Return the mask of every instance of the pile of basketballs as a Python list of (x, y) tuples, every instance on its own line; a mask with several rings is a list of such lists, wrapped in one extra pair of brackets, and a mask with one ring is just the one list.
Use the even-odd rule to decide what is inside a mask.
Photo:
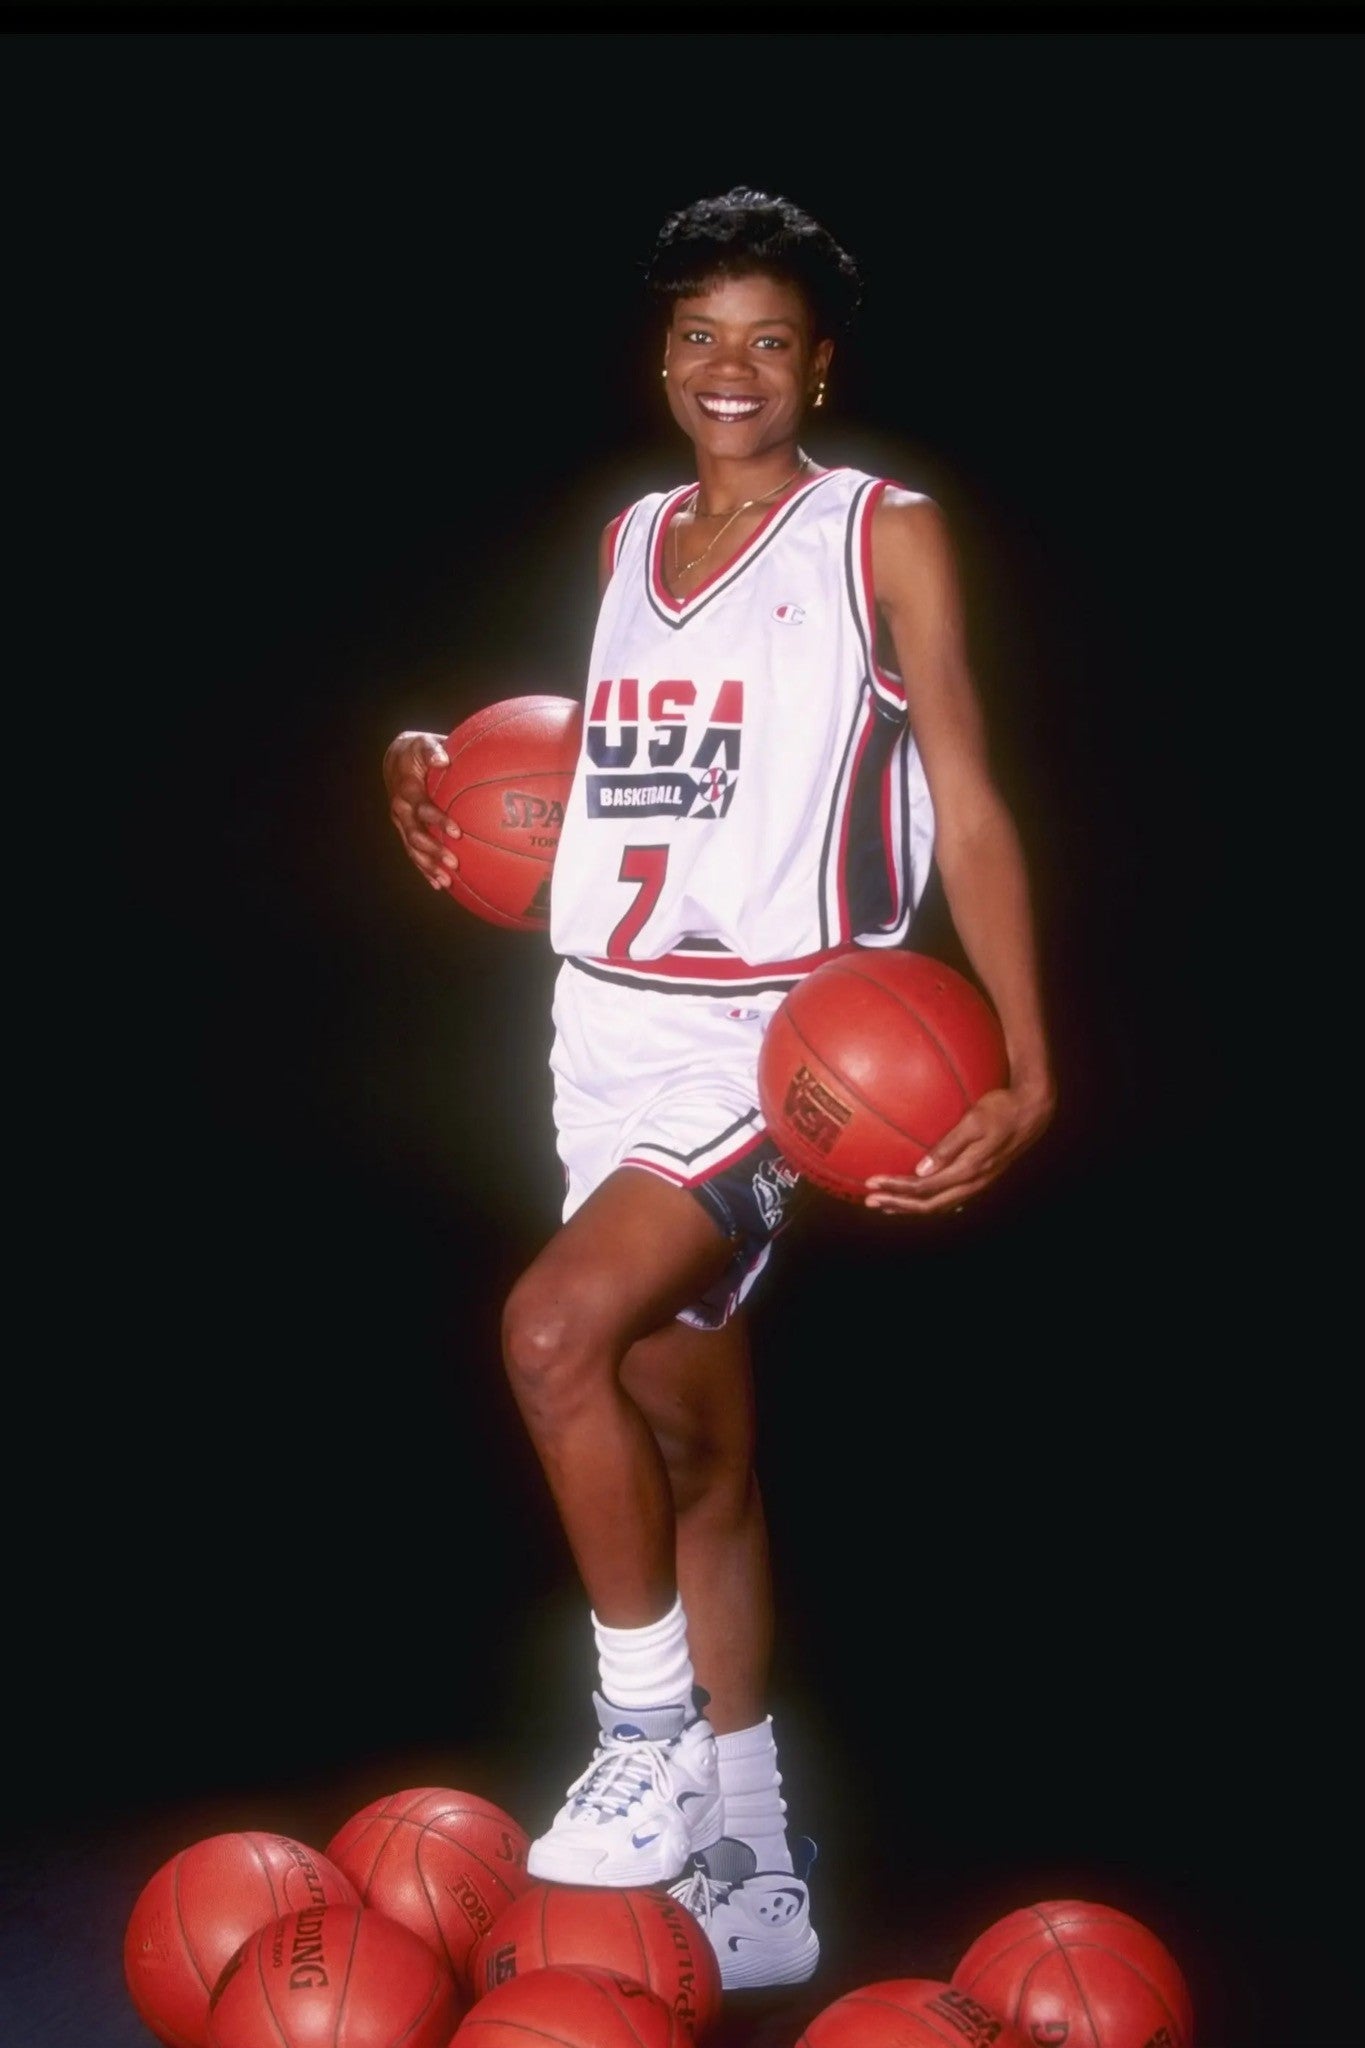
[[(124, 1934), (125, 1983), (142, 2022), (168, 2048), (638, 2048), (699, 2048), (721, 2019), (720, 1969), (702, 1925), (663, 1887), (610, 1889), (538, 1883), (526, 1873), (527, 1833), (501, 1806), (471, 1791), (419, 1786), (375, 1800), (347, 1819), (322, 1851), (285, 1834), (248, 1830), (211, 1835), (181, 1848), (151, 1876), (135, 1902)], [(1102, 1904), (1070, 1900), (1021, 1905), (972, 1941), (948, 1980), (905, 1975), (852, 1987), (809, 2018), (789, 2048), (1194, 2048), (1191, 1999), (1179, 1966), (1157, 1935), (1127, 1913)]]

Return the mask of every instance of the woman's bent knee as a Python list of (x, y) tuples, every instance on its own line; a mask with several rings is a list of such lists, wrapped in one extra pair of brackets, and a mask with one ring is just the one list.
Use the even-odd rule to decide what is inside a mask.
[(585, 1386), (605, 1373), (614, 1373), (616, 1362), (607, 1333), (585, 1290), (546, 1284), (533, 1270), (516, 1283), (505, 1302), (502, 1319), (502, 1350), (505, 1371), (520, 1402), (547, 1409), (579, 1398)]

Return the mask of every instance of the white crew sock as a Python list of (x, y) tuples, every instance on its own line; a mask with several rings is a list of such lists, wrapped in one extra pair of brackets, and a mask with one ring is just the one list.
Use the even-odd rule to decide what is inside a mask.
[(691, 1711), (694, 1675), (688, 1644), (686, 1618), (678, 1595), (662, 1619), (642, 1627), (624, 1629), (605, 1626), (592, 1614), (603, 1697), (620, 1708), (638, 1708), (682, 1704)]
[(791, 1872), (794, 1867), (785, 1827), (786, 1804), (780, 1795), (781, 1778), (776, 1761), (777, 1755), (770, 1716), (755, 1727), (717, 1736), (719, 1779), (723, 1801), (723, 1836), (745, 1842), (755, 1853), (758, 1871)]

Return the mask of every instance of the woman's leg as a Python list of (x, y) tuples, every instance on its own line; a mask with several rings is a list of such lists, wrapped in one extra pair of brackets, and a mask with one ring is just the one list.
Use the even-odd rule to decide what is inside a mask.
[(504, 1363), (515, 1400), (538, 1457), (594, 1614), (609, 1627), (624, 1629), (649, 1625), (665, 1613), (677, 1592), (674, 1501), (664, 1460), (650, 1425), (620, 1376), (630, 1346), (663, 1326), (716, 1279), (730, 1261), (731, 1249), (711, 1214), (684, 1191), (647, 1172), (627, 1168), (613, 1172), (558, 1231), (513, 1286), (503, 1313)]
[(503, 1320), (504, 1360), (511, 1387), (539, 1460), (593, 1612), (603, 1684), (597, 1707), (602, 1738), (591, 1762), (546, 1833), (532, 1843), (527, 1868), (537, 1878), (568, 1883), (624, 1885), (661, 1883), (677, 1875), (693, 1853), (718, 1839), (722, 1818), (715, 1735), (695, 1709), (687, 1619), (678, 1594), (675, 1511), (667, 1467), (649, 1424), (621, 1380), (621, 1365), (633, 1342), (671, 1319), (724, 1272), (733, 1252), (712, 1214), (683, 1191), (644, 1170), (621, 1169), (609, 1175), (563, 1225), (510, 1291)]
[(754, 1401), (747, 1317), (741, 1309), (719, 1330), (700, 1330), (677, 1320), (637, 1341), (626, 1354), (621, 1382), (650, 1428), (667, 1468), (676, 1525), (676, 1582), (686, 1614), (692, 1658), (698, 1680), (709, 1696), (708, 1717), (718, 1734), (749, 1728), (764, 1718), (773, 1635), (772, 1593), (766, 1525), (754, 1465)]

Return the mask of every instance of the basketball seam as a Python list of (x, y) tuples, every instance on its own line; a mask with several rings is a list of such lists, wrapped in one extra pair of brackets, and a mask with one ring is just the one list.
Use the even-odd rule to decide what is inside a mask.
[(349, 1991), (365, 1908), (361, 1908), (356, 1914), (353, 1924), (349, 1949), (340, 1992), (337, 1999), (332, 2048), (338, 2048), (339, 2039)]
[(840, 975), (850, 975), (891, 998), (916, 1023), (939, 1052), (962, 1093), (967, 1107), (972, 1107), (972, 1100), (965, 1082), (947, 1046), (893, 985), (863, 971), (860, 963), (853, 959), (842, 957), (829, 965)]
[(580, 709), (579, 701), (575, 698), (548, 693), (542, 694), (531, 693), (527, 695), (478, 708), (468, 714), (452, 732), (477, 720), (486, 720), (464, 745), (473, 744), (483, 733), (497, 729), (511, 720), (528, 717), (550, 706), (565, 706), (571, 709)]
[(524, 850), (495, 839), (489, 839), (462, 827), (461, 838), (474, 846), (530, 861), (535, 865), (553, 866), (553, 855), (548, 856)]
[[(412, 2019), (402, 2034), (398, 2035), (393, 2042), (387, 2044), (387, 2048), (402, 2048), (402, 2044), (411, 2039), (416, 2030), (424, 2023), (447, 1988), (439, 1972), (440, 1966), (437, 1958), (433, 1954), (432, 1959), (434, 1972), (426, 2001)], [(458, 2028), (459, 2016), (457, 2012), (454, 2024)], [(443, 2048), (448, 2048), (448, 2044), (443, 2044)]]
[(643, 1980), (649, 1989), (658, 1989), (651, 1979), (652, 1959), (645, 1937), (644, 1928), (636, 1910), (636, 1903), (627, 1893), (621, 1895), (638, 1944), (644, 1973)]
[[(514, 2027), (519, 2035), (553, 2044), (553, 2048), (582, 2048), (582, 2044), (556, 2032), (550, 2032), (545, 2025), (524, 2019), (504, 2020), (500, 2014), (489, 2015), (476, 2004), (463, 2024), (469, 2029)], [(627, 2011), (612, 1999), (606, 1987), (591, 1976), (582, 1976), (580, 1981), (586, 1989), (598, 1995), (606, 2003), (607, 2008), (643, 2048), (651, 2047), (636, 2028)], [(669, 2048), (675, 2040), (674, 2016), (661, 1996), (646, 1984), (641, 1988), (669, 2012), (670, 2023)], [(582, 1964), (542, 1965), (575, 1972), (601, 1969), (614, 1976), (605, 1965)]]
[(290, 1909), (286, 1887), (282, 1901), (276, 1890), (275, 1875), (256, 1835), (248, 1832), (243, 1838), (247, 1844), (250, 1852), (256, 1859), (265, 1877), (277, 1918)]
[(1093, 2048), (1102, 2048), (1101, 2034), (1084, 1987), (1078, 1975), (1068, 1946), (1058, 1943), (1058, 1953), (1062, 1956), (1067, 1975), (1072, 1984), (1092, 2037)]
[[(1017, 1949), (1037, 1940), (1040, 1928), (1036, 1925), (1029, 1928), (992, 1953), (985, 1962), (979, 1964), (969, 1978), (960, 1975), (976, 1943), (971, 1944), (959, 1964), (952, 1981), (959, 1988), (971, 1990), (987, 1972)], [(1054, 1930), (1037, 1908), (1019, 1909), (1036, 1914), (1043, 1931), (1051, 1935)], [(984, 1935), (980, 1939), (988, 1938)]]
[[(801, 1170), (806, 1177), (833, 1190), (859, 1191), (864, 1188), (864, 1179), (840, 1176), (835, 1170), (802, 1166)], [(919, 1146), (926, 1155), (932, 1148), (915, 1133), (889, 1121), (859, 1090), (840, 1075), (840, 1081), (862, 1106), (900, 1136)], [(788, 1013), (788, 1026), (811, 1058), (827, 1068), (829, 1064), (808, 1041), (795, 1019)]]
[(264, 1942), (259, 1931), (253, 1942), (254, 1958), (257, 1970), (262, 2002), (281, 2044), (281, 2048), (288, 2048), (288, 2038), (280, 2017), (276, 2012), (270, 1997), (270, 1990), (263, 1963)]
[(483, 724), (457, 747), (453, 754), (449, 754), (449, 740), (454, 735), (448, 735), (445, 743), (449, 757), (449, 768), (437, 772), (447, 774), (469, 750), (485, 741), (489, 736), (500, 731), (510, 723), (533, 716), (536, 711), (545, 709), (548, 705), (563, 705), (572, 711), (581, 709), (575, 699), (549, 697), (542, 699), (519, 700), (497, 716), (495, 707), (488, 707), (485, 713), (475, 712), (470, 714), (470, 720), (488, 716), (488, 723)]
[[(1087, 1952), (1105, 1956), (1131, 1973), (1151, 1995), (1171, 2022), (1178, 2036), (1184, 2036), (1185, 2028), (1178, 2014), (1171, 2008), (1164, 1993), (1147, 1971), (1130, 1956), (1099, 1941), (1073, 1941), (1057, 1944), (1057, 1952), (1067, 1958), (1067, 1966), (1095, 2035), (1095, 2041), (1102, 2048), (1102, 2035), (1091, 2014), (1084, 1989), (1077, 1978), (1069, 1958), (1075, 1952)], [(1155, 1942), (1158, 1938), (1146, 1928), (1141, 1931)], [(1036, 1967), (1047, 1958), (1040, 1957), (1032, 1967)], [(1171, 1968), (1179, 1968), (1171, 1957)]]
[(476, 2029), (493, 2027), (501, 2030), (513, 2024), (518, 2035), (528, 2039), (535, 2039), (550, 2044), (550, 2048), (580, 2048), (580, 2044), (570, 2041), (563, 2034), (551, 2033), (541, 2026), (524, 2020), (505, 2022), (497, 2015), (480, 2015), (476, 2007), (465, 2023), (471, 2033)]
[[(518, 771), (504, 771), (494, 774), (489, 774), (461, 784), (456, 792), (456, 796), (462, 797), (472, 792), (504, 786), (514, 780), (519, 782), (550, 778), (572, 785), (572, 771), (560, 766), (547, 766)], [(443, 776), (449, 774), (447, 770), (441, 771)]]
[(532, 922), (505, 911), (488, 899), (458, 874), (453, 879), (455, 884), (471, 898), (477, 900), (490, 920), (509, 928), (523, 930), (543, 930), (543, 924)]
[(212, 1987), (208, 1982), (190, 1940), (189, 1932), (184, 1920), (180, 1897), (180, 1882), (184, 1851), (176, 1857), (172, 1875), (172, 1899), (177, 1924), (185, 1952), (207, 1996), (211, 1995)]
[[(471, 1843), (462, 1837), (437, 1833), (434, 1838), (455, 1849), (471, 1862), (478, 1865), (480, 1871), (509, 1894), (509, 1902), (518, 1895), (493, 1862)], [(434, 1821), (431, 1825), (434, 1830)]]
[(551, 1892), (547, 1887), (542, 1892), (538, 1905), (536, 1929), (540, 1944), (541, 1963), (548, 1962), (548, 1911)]
[(457, 1973), (459, 1968), (451, 1952), (444, 1928), (433, 1894), (432, 1885), (422, 1864), (422, 1846), (430, 1831), (433, 1822), (427, 1821), (419, 1824), (418, 1839), (412, 1850), (412, 1860), (421, 1888), (424, 1901), (443, 1953), (452, 1972)]
[[(422, 1825), (422, 1836), (457, 1851), (462, 1861), (476, 1865), (485, 1878), (505, 1892), (507, 1904), (513, 1903), (518, 1894), (491, 1862), (470, 1842), (458, 1835), (449, 1835), (439, 1832), (439, 1824), (449, 1817), (449, 1812), (442, 1812)], [(444, 1928), (433, 1907), (443, 1946), (453, 1969), (458, 1976), (462, 1968), (451, 1954)], [(489, 1826), (500, 1826), (491, 1816), (480, 1814), (471, 1809), (462, 1809), (476, 1819), (486, 1820)], [(501, 1909), (494, 1910), (487, 1900), (480, 1900), (490, 1911), (490, 1930)], [(425, 1887), (426, 1875), (420, 1866), (421, 1842), (414, 1855)], [(481, 1935), (471, 1927), (470, 1951)], [(466, 1875), (472, 1889), (477, 1890), (472, 1878)]]
[[(812, 1058), (832, 1073), (837, 1073), (839, 1081), (860, 1104), (895, 1132), (928, 1150), (929, 1144), (915, 1132), (893, 1122), (850, 1080), (810, 1043), (796, 1019), (789, 1014), (788, 1023)], [(938, 1044), (931, 1033), (921, 1025), (924, 1034), (931, 1044)], [(954, 1069), (950, 1069), (953, 1078), (961, 1090), (961, 1082)], [(906, 1012), (918, 1023), (914, 1012)]]
[[(634, 2025), (633, 2020), (611, 1996), (606, 1986), (594, 1979), (586, 1977), (582, 1980), (588, 1990), (594, 1994), (604, 2003), (615, 2019), (624, 2023), (627, 2031), (642, 2048), (649, 2048), (645, 2038)], [(652, 1988), (646, 1985), (645, 1990)]]
[[(361, 1868), (361, 1852), (366, 1836), (386, 1815), (376, 1814), (366, 1818), (351, 1842), (346, 1840), (347, 1831), (355, 1822), (348, 1822), (333, 1839), (326, 1853), (335, 1859), (363, 1895), (368, 1888), (392, 1832), (381, 1835), (362, 1878), (358, 1873)], [(347, 1866), (339, 1863), (342, 1858), (348, 1859)]]

